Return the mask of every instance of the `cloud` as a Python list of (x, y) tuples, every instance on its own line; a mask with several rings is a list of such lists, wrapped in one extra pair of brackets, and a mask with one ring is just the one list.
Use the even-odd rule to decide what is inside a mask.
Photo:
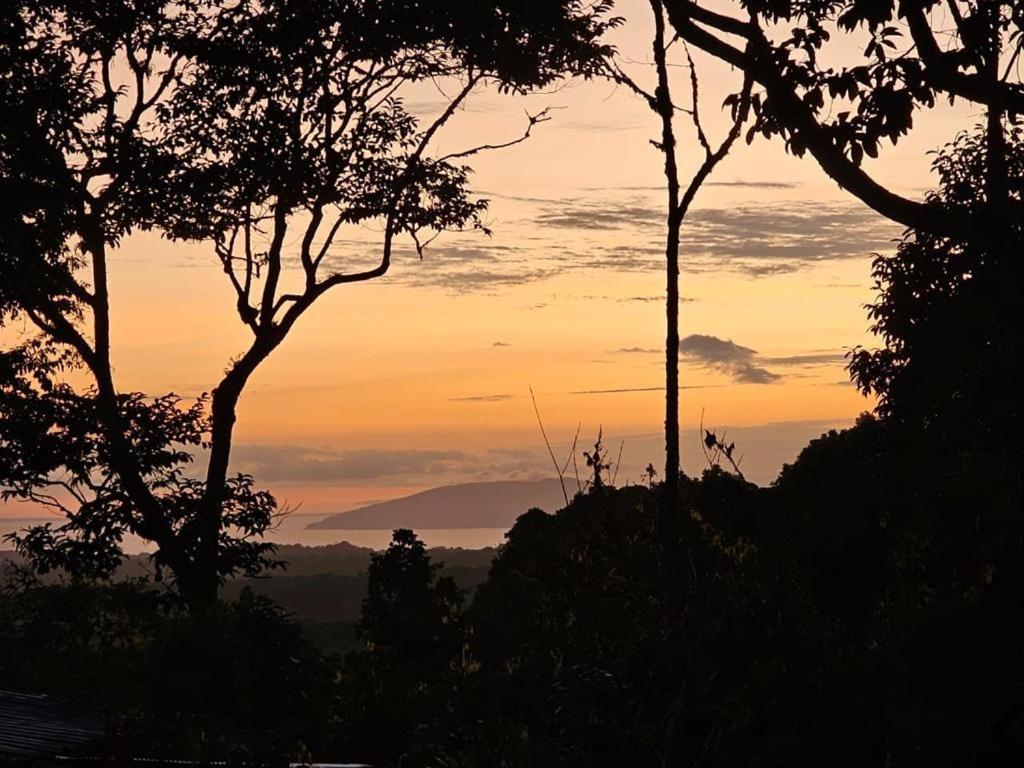
[[(645, 392), (664, 392), (666, 387), (662, 386), (644, 387), (629, 387), (605, 389), (586, 390), (569, 392), (570, 395), (616, 394), (622, 393)], [(716, 388), (719, 385), (689, 385), (678, 387), (681, 390)]]
[(479, 451), (428, 449), (378, 449), (354, 450), (279, 444), (261, 445), (242, 445), (233, 448), (232, 470), (252, 474), (259, 483), (311, 485), (439, 485), (476, 480), (499, 479), (532, 479), (545, 476), (549, 469), (549, 460), (542, 447), (517, 449), (502, 448)]
[(492, 347), (497, 348), (501, 348), (510, 347), (512, 344), (500, 341), (495, 341), (492, 345)]
[(459, 397), (449, 398), (449, 402), (478, 403), (484, 403), (501, 402), (513, 399), (513, 396), (508, 394), (491, 394), (489, 395), (479, 395)]
[(724, 340), (714, 336), (701, 334), (693, 334), (682, 339), (680, 343), (680, 351), (684, 357), (688, 356), (708, 364), (728, 364), (748, 361), (756, 354), (755, 350), (737, 344), (729, 340)]
[[(694, 211), (685, 222), (681, 241), (683, 271), (694, 273), (728, 270), (759, 278), (790, 273), (818, 263), (867, 257), (872, 253), (889, 249), (901, 229), (863, 206), (852, 204), (791, 201), (775, 201)], [(661, 271), (664, 267), (664, 213), (657, 204), (639, 200), (553, 200), (533, 220), (541, 227), (577, 230), (581, 239), (589, 239), (585, 248), (580, 248), (582, 261), (586, 268), (619, 271)], [(629, 238), (627, 243), (606, 244), (607, 236), (592, 233), (618, 231)]]
[[(383, 280), (455, 294), (500, 292), (519, 285), (537, 283), (579, 271), (615, 273), (662, 273), (665, 264), (663, 207), (653, 192), (621, 190), (619, 196), (593, 194), (572, 198), (504, 198), (515, 201), (513, 218), (491, 223), (495, 234), (491, 239), (478, 232), (447, 233), (427, 247), (422, 258), (407, 244), (395, 249), (392, 269)], [(871, 253), (888, 250), (901, 229), (864, 207), (850, 202), (776, 200), (694, 210), (683, 226), (682, 269), (687, 275), (728, 272), (759, 278), (788, 274), (817, 264), (852, 259), (867, 259)], [(365, 269), (379, 251), (380, 242), (355, 239), (337, 242), (324, 269), (352, 271)], [(594, 297), (618, 301), (655, 302), (663, 299), (655, 294), (624, 297)], [(738, 186), (747, 182), (725, 182)]]
[[(435, 115), (444, 111), (451, 105), (451, 100), (439, 98), (437, 99), (409, 100), (404, 103), (406, 110), (415, 115), (421, 116), (426, 115)], [(463, 101), (458, 108), (458, 112), (467, 113), (486, 113), (491, 111), (490, 107), (479, 100), (475, 101)]]
[(704, 182), (706, 186), (723, 187), (754, 188), (755, 189), (795, 189), (800, 185), (796, 182), (784, 181), (758, 181), (736, 180), (708, 181)]
[(730, 340), (724, 340), (715, 336), (700, 334), (693, 334), (682, 339), (680, 343), (680, 354), (686, 360), (699, 363), (716, 370), (729, 374), (736, 383), (769, 384), (779, 381), (782, 377), (756, 364), (757, 351), (748, 347), (742, 346)]
[[(397, 486), (436, 487), (459, 482), (518, 479), (527, 480), (551, 476), (551, 461), (542, 442), (535, 445), (474, 450), (399, 449), (352, 450), (294, 445), (237, 445), (233, 457), (233, 470), (253, 472), (258, 482), (276, 486), (295, 501), (296, 491), (284, 487), (335, 486)], [(769, 482), (776, 474), (784, 461), (791, 461), (808, 440), (833, 427), (848, 425), (849, 421), (785, 422), (754, 427), (732, 428), (713, 422), (714, 414), (710, 414), (708, 424), (728, 433), (745, 454), (744, 472), (756, 482)], [(625, 438), (625, 450), (620, 478), (635, 480), (649, 461), (659, 466), (663, 459), (663, 434), (653, 431), (645, 434), (608, 435), (606, 442), (611, 445)], [(705, 465), (699, 449), (701, 435), (694, 430), (684, 430), (681, 435), (684, 465), (688, 472), (699, 472)], [(567, 433), (551, 435), (555, 452), (562, 459), (567, 456), (573, 434), (572, 429)], [(664, 388), (655, 386), (587, 391), (578, 394), (605, 394), (623, 392), (662, 392)], [(596, 432), (596, 424), (584, 425), (584, 434)]]
[(733, 364), (729, 367), (729, 371), (732, 375), (735, 382), (739, 383), (760, 384), (771, 384), (779, 381), (782, 377), (780, 375), (767, 370), (752, 363), (745, 362)]
[(626, 203), (606, 201), (567, 200), (550, 207), (547, 211), (538, 213), (534, 220), (539, 226), (563, 229), (615, 229), (640, 225), (660, 225), (664, 220), (664, 213), (657, 208), (640, 203)]
[[(789, 181), (762, 181), (737, 179), (739, 180), (711, 180), (703, 182), (705, 186), (730, 187), (764, 189), (794, 189), (799, 187), (800, 183)], [(640, 191), (665, 192), (665, 186), (648, 185), (650, 186), (594, 187), (582, 187), (581, 189), (588, 191)]]
[(621, 131), (627, 131), (640, 130), (647, 127), (645, 124), (637, 122), (615, 121), (601, 122), (597, 121), (590, 122), (569, 120), (564, 122), (560, 121), (555, 123), (554, 127), (564, 129), (590, 132), (593, 133), (617, 133)]
[(846, 354), (841, 352), (817, 352), (805, 354), (779, 357), (771, 357), (761, 358), (761, 362), (770, 365), (779, 366), (808, 367), (838, 364), (846, 361)]
[(371, 481), (382, 478), (413, 474), (435, 475), (449, 471), (466, 460), (466, 453), (454, 450), (414, 449), (398, 450), (366, 450), (358, 451), (288, 445), (238, 445), (233, 448), (233, 469), (251, 474), (262, 482), (309, 482)]
[(573, 395), (611, 394), (641, 392), (664, 392), (665, 386), (656, 386), (654, 387), (634, 387), (590, 390), (574, 391), (567, 393)]
[[(636, 296), (617, 298), (615, 300), (621, 303), (663, 303), (667, 300), (661, 295), (654, 296)], [(690, 303), (697, 302), (698, 298), (682, 296), (679, 299), (680, 303)], [(609, 297), (601, 297), (604, 298), (611, 298)]]
[[(845, 353), (825, 350), (812, 351), (807, 353), (784, 356), (766, 357), (759, 354), (756, 350), (716, 336), (703, 334), (691, 334), (680, 341), (680, 355), (685, 361), (699, 364), (727, 374), (737, 383), (767, 384), (779, 381), (783, 376), (765, 367), (801, 368), (831, 366), (846, 362)], [(618, 348), (608, 354), (652, 354), (661, 353), (662, 349), (635, 346)]]

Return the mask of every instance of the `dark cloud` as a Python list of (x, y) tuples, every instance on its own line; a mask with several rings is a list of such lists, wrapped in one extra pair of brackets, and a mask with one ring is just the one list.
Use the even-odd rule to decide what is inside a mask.
[[(405, 101), (404, 106), (407, 111), (418, 116), (439, 114), (448, 108), (451, 104), (451, 100), (440, 98), (436, 99), (412, 100)], [(485, 104), (471, 100), (462, 102), (457, 112), (470, 113), (482, 113), (489, 112), (490, 108)]]
[(260, 482), (308, 482), (371, 481), (381, 478), (412, 474), (436, 475), (452, 470), (466, 460), (466, 453), (453, 450), (371, 450), (355, 451), (285, 445), (238, 445), (233, 450), (233, 466), (256, 477)]
[(680, 343), (680, 352), (685, 357), (694, 359), (700, 362), (711, 364), (729, 364), (749, 361), (757, 354), (755, 350), (737, 344), (730, 340), (724, 340), (711, 335), (693, 334), (682, 339)]
[(479, 395), (459, 397), (449, 398), (449, 402), (478, 403), (484, 403), (501, 402), (513, 399), (514, 396), (507, 394), (491, 394), (489, 395)]
[(551, 206), (544, 212), (538, 213), (534, 220), (536, 224), (542, 227), (551, 227), (563, 229), (617, 229), (626, 227), (663, 224), (664, 214), (656, 208), (642, 203), (625, 203), (606, 201), (568, 200)]
[[(646, 387), (629, 387), (605, 389), (574, 391), (567, 393), (571, 395), (617, 394), (622, 393), (647, 392), (664, 392), (665, 388), (662, 384), (662, 386)], [(689, 385), (679, 387), (680, 390), (686, 390), (715, 388), (719, 385)]]
[(720, 181), (705, 181), (706, 186), (722, 187), (753, 188), (756, 189), (795, 189), (800, 185), (795, 182), (781, 181), (769, 181), (724, 180)]
[[(657, 295), (655, 296), (635, 296), (620, 298), (614, 300), (621, 303), (663, 303), (666, 301), (665, 296)], [(698, 298), (682, 296), (679, 299), (680, 303), (690, 303), (697, 302)], [(604, 298), (611, 298), (609, 297), (601, 297)]]
[(778, 357), (771, 357), (761, 358), (761, 362), (768, 365), (779, 366), (806, 367), (830, 365), (846, 362), (846, 354), (841, 352), (815, 352), (806, 354)]
[[(257, 481), (302, 486), (317, 484), (390, 486), (396, 484), (436, 487), (452, 483), (480, 480), (534, 479), (551, 476), (551, 461), (542, 442), (534, 447), (496, 448), (480, 451), (384, 450), (361, 451), (287, 445), (236, 445), (236, 471), (257, 471)], [(784, 462), (793, 460), (809, 440), (832, 428), (849, 426), (850, 420), (788, 422), (749, 427), (732, 427), (709, 420), (706, 424), (735, 441), (745, 456), (743, 467), (745, 474), (755, 482), (766, 483), (774, 479)], [(660, 431), (640, 434), (606, 435), (608, 445), (626, 440), (620, 478), (636, 481), (649, 461), (658, 466), (663, 462), (664, 437)], [(365, 471), (352, 478), (350, 472), (336, 472), (330, 461), (350, 462), (364, 456), (365, 464), (396, 461), (409, 471), (399, 476), (388, 470), (368, 478)], [(703, 435), (694, 430), (682, 430), (681, 435), (684, 469), (698, 474), (706, 465), (700, 446)], [(573, 431), (551, 436), (556, 455), (565, 459), (572, 443)], [(637, 391), (660, 392), (661, 386), (607, 391)], [(585, 436), (596, 432), (596, 425), (584, 425)]]
[(656, 386), (654, 387), (634, 387), (590, 390), (574, 391), (567, 393), (573, 395), (611, 394), (641, 392), (664, 392), (665, 386)]
[(545, 476), (549, 460), (541, 447), (525, 449), (493, 449), (481, 452), (425, 449), (365, 450), (340, 450), (328, 448), (288, 445), (238, 445), (233, 452), (233, 469), (254, 475), (259, 483), (304, 484), (414, 484), (441, 485), (478, 479), (528, 479)]
[[(446, 234), (427, 248), (422, 258), (408, 245), (395, 250), (392, 269), (384, 280), (452, 293), (495, 292), (519, 285), (539, 282), (578, 271), (660, 273), (664, 268), (664, 211), (654, 196), (637, 193), (625, 198), (515, 198), (525, 209), (516, 220), (493, 223), (494, 239), (478, 233)], [(786, 274), (824, 262), (860, 258), (890, 248), (900, 229), (862, 206), (851, 203), (827, 203), (786, 200), (693, 211), (684, 227), (682, 269), (688, 274), (734, 272), (757, 278)], [(372, 263), (379, 244), (356, 240), (339, 242), (324, 267), (340, 271), (362, 270)], [(661, 296), (606, 297), (615, 301), (656, 302)]]
[[(797, 355), (770, 357), (761, 356), (756, 350), (716, 336), (703, 334), (691, 334), (680, 341), (680, 354), (684, 361), (702, 365), (728, 374), (736, 383), (768, 384), (778, 381), (783, 377), (765, 367), (805, 368), (838, 365), (846, 360), (845, 353), (819, 350)], [(633, 346), (613, 350), (608, 354), (655, 354), (663, 351), (657, 348)]]
[(780, 380), (782, 376), (749, 362), (735, 363), (728, 367), (734, 381), (738, 383), (761, 384), (771, 384)]
[(682, 339), (680, 343), (680, 353), (684, 360), (698, 363), (730, 375), (735, 383), (768, 384), (781, 380), (781, 376), (762, 367), (755, 362), (757, 355), (756, 350), (711, 335), (693, 334)]
[(633, 122), (620, 122), (610, 121), (606, 122), (568, 121), (563, 122), (559, 121), (554, 127), (563, 129), (584, 131), (595, 133), (616, 133), (622, 131), (628, 131), (644, 129), (646, 127), (643, 123)]
[[(694, 211), (685, 223), (682, 238), (683, 270), (693, 273), (728, 270), (759, 277), (790, 273), (816, 263), (865, 257), (890, 248), (900, 229), (871, 211), (855, 204), (782, 201)], [(583, 251), (582, 259), (587, 268), (626, 271), (661, 271), (664, 263), (664, 214), (657, 205), (635, 200), (552, 201), (534, 220), (541, 227), (578, 230), (585, 239), (588, 232), (616, 230), (633, 235), (627, 244), (606, 245), (602, 236)]]
[(534, 258), (527, 249), (519, 249), (497, 244), (457, 242), (453, 237), (451, 241), (434, 243), (427, 248), (421, 260), (412, 250), (404, 250), (397, 255), (394, 270), (396, 278), (407, 284), (455, 293), (485, 292), (548, 279), (564, 271), (563, 267)]
[(499, 341), (495, 341), (492, 345), (492, 347), (497, 348), (502, 348), (509, 347), (512, 345), (505, 342)]

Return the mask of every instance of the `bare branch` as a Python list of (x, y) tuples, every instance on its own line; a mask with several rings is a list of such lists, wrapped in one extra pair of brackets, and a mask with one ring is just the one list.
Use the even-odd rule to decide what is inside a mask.
[(509, 148), (522, 143), (529, 139), (535, 126), (551, 120), (550, 113), (553, 107), (548, 107), (536, 114), (526, 113), (528, 124), (523, 134), (517, 138), (503, 143), (495, 144), (484, 144), (465, 150), (445, 155), (439, 158), (437, 162), (444, 162), (456, 159), (463, 159), (485, 151), (491, 151)]
[[(532, 386), (529, 389), (535, 412), (541, 432), (542, 436), (559, 479), (563, 494), (566, 506), (569, 506), (569, 498), (565, 486), (563, 474), (556, 459), (545, 429), (543, 423)], [(575, 455), (575, 450), (572, 454)]]

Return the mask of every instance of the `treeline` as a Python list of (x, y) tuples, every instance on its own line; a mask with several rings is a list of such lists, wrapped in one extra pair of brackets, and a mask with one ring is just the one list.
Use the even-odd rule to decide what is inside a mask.
[[(268, 578), (253, 579), (239, 578), (226, 581), (221, 587), (221, 600), (236, 602), (245, 590), (269, 598), (298, 621), (303, 631), (323, 652), (346, 652), (356, 644), (355, 630), (363, 601), (367, 594), (367, 573), (373, 550), (343, 542), (326, 546), (278, 545), (275, 554), (286, 567)], [(442, 573), (452, 578), (460, 589), (471, 595), (485, 579), (495, 552), (492, 547), (478, 550), (434, 548), (428, 551), (432, 558), (444, 564)], [(129, 556), (114, 577), (116, 581), (148, 580), (152, 575), (147, 555)], [(0, 552), (0, 578), (10, 588), (24, 587), (19, 570), (28, 564), (12, 552)], [(64, 583), (60, 574), (52, 574), (39, 583), (57, 585)]]
[(658, 529), (659, 487), (595, 488), (552, 516), (536, 509), (520, 517), (471, 600), (410, 531), (397, 531), (392, 545), (369, 562), (355, 646), (342, 655), (324, 653), (280, 607), (249, 590), (199, 617), (172, 607), (150, 583), (18, 587), (0, 600), (0, 680), (4, 685), (60, 692), (102, 706), (119, 724), (118, 749), (199, 759), (284, 760), (300, 755), (385, 765), (765, 765), (826, 763), (839, 766), (993, 764), (1023, 746), (1020, 518), (984, 462), (974, 467), (928, 446), (918, 433), (866, 416), (853, 428), (814, 440), (770, 488), (758, 488), (718, 468), (681, 480), (679, 544), (668, 564)]

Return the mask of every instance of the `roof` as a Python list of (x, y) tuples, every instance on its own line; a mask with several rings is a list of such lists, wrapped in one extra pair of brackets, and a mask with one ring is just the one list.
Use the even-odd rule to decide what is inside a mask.
[[(106, 722), (98, 713), (52, 696), (0, 690), (0, 759), (72, 758), (69, 764), (90, 763), (104, 764), (108, 761), (101, 757), (83, 757), (74, 755), (80, 750), (107, 737)], [(362, 763), (292, 763), (289, 768), (372, 768)], [(196, 761), (147, 758), (129, 758), (130, 763), (190, 766), (200, 766)], [(226, 766), (226, 763), (207, 763), (206, 765)]]
[(100, 740), (106, 735), (105, 722), (97, 713), (46, 695), (21, 693), (0, 690), (0, 756), (31, 757), (56, 756), (74, 752), (89, 744)]

